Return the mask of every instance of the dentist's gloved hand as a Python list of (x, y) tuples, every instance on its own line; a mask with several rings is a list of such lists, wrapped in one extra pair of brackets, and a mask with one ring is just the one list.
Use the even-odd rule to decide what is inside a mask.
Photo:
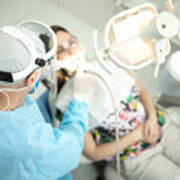
[[(81, 66), (74, 77), (68, 80), (61, 90), (56, 100), (55, 107), (61, 111), (61, 112), (65, 112), (69, 103), (72, 99), (73, 98), (78, 101), (83, 101), (87, 103), (88, 105), (89, 114), (88, 117), (90, 122), (88, 128), (89, 130), (94, 128), (98, 126), (108, 115), (114, 111), (112, 107), (112, 103), (107, 89), (102, 80), (92, 73), (90, 72), (96, 72), (96, 67), (92, 66), (88, 66), (84, 67)], [(99, 73), (99, 68), (98, 71)]]
[[(82, 68), (82, 65), (80, 69), (79, 67), (78, 70), (74, 76), (74, 77), (69, 79), (65, 84), (56, 98), (55, 107), (64, 113), (69, 103), (73, 98), (78, 101), (82, 101), (87, 103), (88, 105), (91, 104), (93, 91), (92, 91), (95, 86), (94, 87), (93, 82), (94, 76), (84, 72), (86, 68)], [(87, 68), (86, 69), (87, 71)]]
[(93, 87), (94, 89), (93, 83), (94, 77), (91, 75), (87, 73), (86, 74), (86, 69), (81, 66), (81, 68), (79, 68), (75, 75), (74, 79), (73, 88), (73, 94), (74, 98), (80, 101), (83, 101), (88, 103), (89, 99), (90, 96), (89, 96), (93, 91)]

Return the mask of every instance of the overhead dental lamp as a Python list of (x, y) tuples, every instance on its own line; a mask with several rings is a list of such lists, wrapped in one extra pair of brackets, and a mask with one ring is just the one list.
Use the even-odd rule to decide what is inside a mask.
[(159, 13), (156, 9), (154, 5), (147, 3), (121, 12), (116, 15), (110, 19), (105, 28), (104, 37), (104, 48), (99, 48), (98, 45), (97, 31), (94, 32), (94, 47), (96, 55), (97, 55), (99, 64), (109, 73), (112, 73), (110, 68), (106, 65), (105, 60), (110, 60), (118, 66), (126, 69), (133, 70), (137, 70), (145, 67), (153, 63), (157, 64), (156, 65), (154, 73), (155, 79), (158, 75), (160, 65), (164, 63), (166, 59), (166, 56), (170, 53), (171, 49), (170, 40), (174, 37), (179, 34), (179, 21), (177, 17), (173, 13), (172, 2), (168, 0), (168, 11), (166, 11)]

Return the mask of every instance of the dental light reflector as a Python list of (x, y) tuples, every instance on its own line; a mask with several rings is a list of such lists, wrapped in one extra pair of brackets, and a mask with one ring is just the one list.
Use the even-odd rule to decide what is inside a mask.
[(98, 50), (97, 35), (97, 30), (94, 34), (94, 46), (97, 57), (100, 64), (107, 72), (111, 73), (111, 69), (106, 66), (104, 59), (110, 58), (116, 65), (128, 69), (133, 70), (137, 70), (143, 68), (152, 63), (157, 63), (155, 70), (154, 76), (157, 77), (160, 65), (165, 62), (165, 58), (170, 51), (170, 44), (169, 39), (177, 35), (179, 27), (179, 22), (177, 18), (173, 14), (169, 12), (163, 12), (159, 14), (156, 9), (152, 4), (147, 3), (121, 12), (110, 19), (105, 28), (104, 39), (105, 48)]

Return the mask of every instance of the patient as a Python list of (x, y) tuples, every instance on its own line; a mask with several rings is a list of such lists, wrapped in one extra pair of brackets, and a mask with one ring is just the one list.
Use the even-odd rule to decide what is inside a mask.
[[(131, 88), (126, 85), (129, 83), (117, 82), (123, 86), (121, 87), (128, 91), (128, 96), (118, 99), (119, 103), (118, 105), (119, 135), (120, 136), (119, 143), (120, 143), (119, 150), (121, 151), (119, 159), (121, 162), (121, 172), (126, 179), (135, 180), (161, 180), (159, 179), (167, 180), (174, 179), (180, 175), (180, 129), (166, 118), (161, 110), (156, 110), (149, 94), (132, 73), (122, 71), (122, 76), (127, 78), (127, 75), (133, 82)], [(91, 159), (95, 161), (105, 160), (112, 166), (111, 170), (115, 169), (116, 159), (115, 155), (116, 151), (115, 132), (116, 126), (116, 122), (113, 114), (109, 114), (98, 127), (86, 133), (85, 137), (84, 154)], [(107, 178), (108, 174), (105, 175), (108, 180), (115, 179), (115, 177), (111, 176)]]
[[(180, 129), (177, 127), (165, 117), (162, 111), (156, 109), (153, 104), (152, 100), (148, 93), (132, 73), (127, 72), (121, 69), (122, 77), (127, 78), (130, 83), (131, 81), (131, 87), (127, 87), (127, 84), (120, 81), (116, 82), (122, 85), (121, 87), (127, 91), (127, 96), (123, 97), (119, 96), (118, 112), (120, 143), (119, 149), (121, 152), (119, 158), (121, 162), (121, 172), (126, 179), (139, 180), (159, 180), (161, 179), (166, 180), (175, 179), (180, 173)], [(95, 161), (105, 160), (115, 169), (116, 158), (115, 160), (116, 147), (115, 136), (116, 123), (114, 119), (114, 114), (110, 113), (102, 122), (98, 127), (88, 132), (85, 136), (84, 154), (91, 159)], [(82, 49), (77, 40), (74, 36), (64, 28), (56, 26), (52, 26), (52, 28), (55, 32), (57, 36), (58, 42), (57, 58), (60, 61), (66, 60), (69, 64), (57, 70), (58, 84), (58, 93), (61, 91), (66, 81), (73, 77), (76, 71), (76, 64), (77, 58), (73, 60), (72, 58), (75, 54), (82, 53)], [(56, 109), (56, 118), (61, 119), (63, 115), (62, 111)], [(48, 83), (44, 79), (44, 84), (48, 87)], [(112, 176), (106, 179), (116, 179)]]

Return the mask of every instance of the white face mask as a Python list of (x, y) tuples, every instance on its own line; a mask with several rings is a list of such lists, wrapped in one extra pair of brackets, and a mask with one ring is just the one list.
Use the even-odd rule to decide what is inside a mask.
[(57, 70), (62, 69), (62, 68), (67, 70), (71, 72), (75, 72), (82, 63), (84, 63), (85, 59), (84, 53), (82, 52), (80, 52), (65, 60), (56, 60), (56, 68)]

